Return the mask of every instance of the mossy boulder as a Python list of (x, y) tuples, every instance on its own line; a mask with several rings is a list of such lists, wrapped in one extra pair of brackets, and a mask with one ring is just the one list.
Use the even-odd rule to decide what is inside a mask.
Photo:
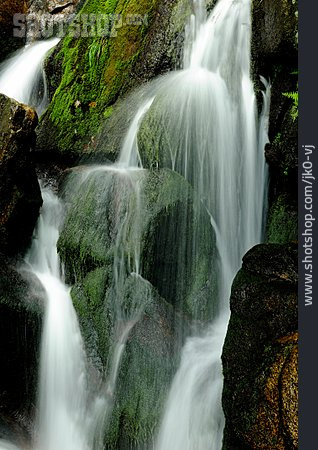
[(268, 213), (266, 236), (266, 242), (273, 243), (278, 243), (282, 244), (298, 240), (298, 225), (297, 202), (297, 197), (289, 194), (280, 194), (273, 203)]
[[(179, 362), (181, 348), (184, 336), (190, 334), (190, 321), (208, 320), (213, 310), (213, 298), (216, 294), (215, 273), (211, 268), (215, 250), (213, 232), (208, 216), (193, 203), (193, 190), (184, 178), (172, 171), (123, 170), (118, 167), (81, 167), (72, 171), (63, 189), (67, 209), (65, 221), (58, 245), (60, 254), (65, 265), (68, 281), (74, 283), (71, 293), (79, 318), (90, 360), (95, 368), (106, 375), (106, 392), (109, 402), (113, 403), (105, 435), (106, 448), (149, 448), (159, 422), (167, 392)], [(114, 356), (122, 331), (131, 325), (121, 362), (115, 387), (107, 384), (113, 377)], [(199, 247), (193, 250), (193, 235), (198, 228), (202, 231)], [(140, 255), (140, 265), (138, 271), (135, 260)]]
[[(65, 202), (69, 205), (64, 226), (58, 244), (60, 254), (66, 266), (66, 273), (70, 282), (83, 278), (89, 272), (99, 267), (108, 266), (112, 272), (114, 258), (118, 249), (117, 236), (127, 214), (132, 216), (127, 226), (127, 236), (125, 242), (125, 249), (127, 260), (133, 260), (136, 242), (140, 244), (140, 269), (143, 277), (153, 284), (163, 298), (190, 317), (204, 320), (210, 317), (215, 306), (211, 300), (216, 297), (216, 271), (209, 270), (215, 258), (215, 246), (213, 232), (208, 216), (200, 206), (195, 204), (191, 187), (183, 177), (169, 170), (149, 172), (143, 169), (121, 174), (110, 166), (106, 170), (98, 168), (89, 174), (90, 170), (80, 167), (71, 174), (64, 191)], [(141, 185), (139, 198), (137, 193)]]
[[(125, 448), (138, 448), (149, 443), (158, 424), (168, 387), (178, 364), (178, 350), (181, 340), (176, 331), (181, 327), (181, 318), (176, 317), (171, 306), (161, 298), (153, 287), (142, 279), (132, 275), (127, 278), (121, 299), (125, 302), (126, 308), (131, 314), (130, 319), (118, 318), (118, 306), (112, 288), (108, 282), (109, 272), (107, 267), (101, 267), (90, 273), (82, 280), (75, 284), (71, 292), (75, 307), (79, 315), (82, 330), (89, 356), (95, 367), (105, 374), (107, 399), (111, 404), (111, 414), (107, 417), (105, 439), (106, 449)], [(113, 385), (114, 356), (123, 332), (130, 325), (129, 320), (134, 322), (129, 334), (118, 370), (118, 374)], [(141, 308), (134, 317), (132, 313), (131, 298), (139, 299)]]
[(231, 297), (231, 316), (222, 356), (224, 375), (223, 405), (226, 421), (223, 449), (297, 449), (297, 354), (297, 245), (262, 244), (255, 247), (246, 254), (243, 260), (243, 266), (234, 280)]
[(30, 241), (42, 201), (41, 196), (31, 152), (35, 139), (35, 128), (37, 124), (37, 116), (35, 111), (31, 108), (16, 102), (1, 94), (0, 95), (0, 113), (1, 117), (0, 128), (0, 251), (10, 254), (23, 253)]
[[(55, 152), (67, 158), (75, 158), (88, 152), (94, 152), (102, 124), (111, 114), (111, 108), (119, 98), (137, 86), (177, 66), (181, 56), (182, 45), (177, 44), (179, 39), (183, 40), (184, 26), (191, 11), (191, 3), (187, 0), (169, 0), (164, 2), (157, 0), (136, 2), (131, 0), (125, 2), (121, 0), (109, 1), (96, 0), (85, 2), (80, 10), (76, 20), (80, 20), (81, 14), (110, 14), (121, 15), (123, 24), (115, 23), (114, 36), (90, 37), (75, 38), (68, 35), (61, 42), (47, 64), (48, 75), (53, 74), (50, 90), (54, 94), (51, 104), (42, 119), (38, 131), (38, 150)], [(139, 25), (131, 25), (126, 22), (133, 15), (139, 17)], [(57, 75), (52, 72), (58, 67)], [(110, 155), (110, 160), (115, 157)]]

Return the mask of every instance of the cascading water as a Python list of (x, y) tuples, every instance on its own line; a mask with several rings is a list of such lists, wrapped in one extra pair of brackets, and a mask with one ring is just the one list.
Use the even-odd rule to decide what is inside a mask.
[(47, 189), (43, 189), (42, 194), (44, 202), (37, 226), (32, 246), (25, 259), (28, 268), (40, 281), (46, 294), (45, 305), (45, 316), (42, 340), (39, 397), (37, 422), (34, 448), (38, 450), (54, 450), (58, 449), (77, 450), (89, 450), (95, 448), (101, 448), (101, 442), (95, 443), (96, 425), (100, 419), (99, 415), (104, 408), (104, 402), (102, 398), (90, 399), (87, 381), (86, 358), (76, 314), (73, 307), (69, 288), (65, 285), (57, 250), (57, 244), (61, 222), (63, 218), (63, 207), (57, 196)]
[[(207, 20), (204, 0), (194, 0), (195, 14), (188, 25), (184, 58), (184, 70), (169, 75), (157, 83), (148, 100), (141, 105), (128, 131), (117, 163), (111, 166), (98, 166), (78, 171), (79, 183), (71, 188), (76, 195), (82, 195), (81, 186), (99, 184), (103, 187), (103, 209), (112, 207), (114, 244), (113, 276), (109, 296), (113, 309), (115, 326), (104, 388), (105, 398), (92, 395), (87, 386), (87, 363), (78, 323), (68, 288), (64, 282), (56, 247), (63, 213), (61, 202), (50, 192), (43, 190), (44, 204), (33, 243), (26, 260), (31, 271), (40, 281), (46, 294), (46, 307), (41, 356), (40, 393), (34, 443), (35, 450), (99, 450), (103, 447), (101, 432), (104, 415), (109, 416), (112, 409), (121, 361), (129, 334), (142, 315), (151, 290), (148, 282), (142, 278), (141, 255), (143, 169), (137, 142), (138, 131), (149, 114), (155, 114), (159, 136), (166, 145), (167, 155), (163, 165), (181, 174), (192, 186), (196, 203), (203, 206), (212, 224), (218, 253), (216, 264), (211, 264), (218, 277), (218, 296), (210, 301), (218, 304), (209, 327), (198, 336), (188, 338), (182, 352), (180, 367), (172, 384), (155, 447), (159, 450), (217, 450), (221, 449), (224, 420), (221, 405), (222, 379), (221, 354), (229, 316), (228, 301), (232, 279), (240, 265), (241, 257), (254, 244), (261, 241), (266, 179), (263, 151), (266, 140), (270, 87), (266, 86), (264, 108), (258, 129), (255, 97), (250, 76), (250, 0), (220, 0)], [(53, 40), (35, 44), (21, 52), (19, 61), (13, 58), (0, 73), (0, 91), (25, 103), (31, 103), (34, 81), (38, 79), (40, 61), (47, 50), (57, 43)], [(199, 225), (193, 236), (192, 247), (198, 252), (201, 231)], [(18, 91), (21, 70), (26, 84)], [(0, 441), (0, 447), (11, 450), (14, 446)], [(15, 82), (13, 74), (19, 77), (19, 83)], [(127, 287), (129, 291), (129, 303), (126, 297)]]
[[(266, 173), (263, 153), (266, 133), (266, 116), (268, 116), (270, 91), (268, 86), (259, 134), (257, 126), (256, 102), (250, 75), (250, 0), (220, 0), (206, 22), (201, 25), (190, 51), (186, 49), (185, 69), (168, 79), (158, 96), (157, 119), (171, 146), (170, 155), (171, 168), (181, 173), (192, 185), (199, 201), (203, 203), (211, 219), (219, 255), (218, 267), (219, 289), (218, 293), (219, 313), (203, 336), (188, 338), (182, 353), (181, 364), (172, 384), (156, 445), (157, 450), (219, 450), (222, 446), (224, 419), (221, 405), (222, 379), (221, 354), (229, 316), (228, 302), (232, 280), (240, 265), (241, 258), (247, 250), (262, 239), (262, 225), (264, 205)], [(169, 157), (164, 162), (169, 165)]]
[(111, 304), (114, 324), (114, 329), (111, 347), (109, 351), (107, 368), (105, 378), (104, 389), (107, 399), (104, 412), (107, 425), (109, 421), (115, 397), (117, 379), (126, 343), (131, 331), (139, 320), (151, 296), (150, 284), (142, 277), (140, 263), (142, 226), (142, 198), (141, 194), (144, 177), (144, 172), (140, 166), (140, 160), (137, 143), (137, 134), (140, 122), (145, 114), (151, 106), (152, 100), (147, 100), (138, 110), (126, 134), (118, 160), (114, 165), (101, 165), (75, 169), (68, 182), (70, 199), (69, 200), (74, 206), (78, 201), (78, 196), (90, 195), (91, 190), (102, 194), (96, 197), (96, 203), (94, 209), (97, 223), (104, 224), (105, 220), (105, 211), (109, 210), (113, 223), (113, 238), (111, 243), (114, 247), (112, 271), (112, 281), (107, 301)]
[[(0, 92), (20, 102), (34, 107), (40, 116), (47, 105), (47, 87), (42, 65), (45, 56), (50, 49), (57, 45), (59, 38), (53, 38), (48, 40), (36, 42), (28, 45), (22, 49), (17, 51), (14, 55), (0, 66)], [(42, 82), (42, 91), (40, 96), (38, 90)]]

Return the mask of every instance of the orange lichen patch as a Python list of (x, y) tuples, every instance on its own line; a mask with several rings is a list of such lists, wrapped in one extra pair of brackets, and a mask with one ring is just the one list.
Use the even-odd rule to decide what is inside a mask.
[(278, 340), (277, 342), (281, 344), (293, 343), (297, 343), (298, 341), (298, 332), (296, 332), (289, 335), (283, 337), (279, 339)]
[(281, 380), (281, 390), (282, 418), (284, 430), (284, 434), (291, 440), (296, 449), (298, 446), (298, 346), (294, 345), (291, 352), (282, 371)]
[(298, 333), (294, 333), (290, 335), (285, 336), (277, 341), (278, 346), (276, 356), (274, 361), (270, 367), (268, 373), (262, 375), (263, 382), (259, 380), (255, 383), (263, 386), (261, 394), (261, 400), (259, 404), (254, 422), (248, 433), (245, 434), (245, 438), (252, 449), (275, 450), (297, 449), (298, 441), (298, 391), (297, 387), (298, 379), (297, 369), (298, 359), (298, 348), (297, 343)]

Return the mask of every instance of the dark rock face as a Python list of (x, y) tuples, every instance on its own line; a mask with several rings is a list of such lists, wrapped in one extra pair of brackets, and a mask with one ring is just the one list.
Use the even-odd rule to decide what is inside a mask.
[(34, 144), (37, 117), (34, 110), (0, 94), (0, 255), (0, 367), (0, 395), (1, 411), (3, 426), (0, 426), (0, 437), (9, 437), (6, 433), (8, 429), (5, 418), (10, 417), (9, 421), (15, 430), (14, 421), (19, 421), (21, 426), (14, 431), (19, 435), (23, 434), (21, 428), (25, 427), (32, 416), (34, 407), (36, 394), (38, 353), (41, 325), (38, 303), (21, 274), (17, 271), (16, 266), (21, 264), (20, 256), (29, 244), (42, 201), (39, 187), (30, 151)]
[[(296, 239), (296, 234), (280, 232), (279, 238), (273, 231), (273, 227), (284, 228), (284, 217), (289, 216), (288, 230), (297, 229), (297, 206), (296, 202), (297, 194), (297, 105), (283, 93), (298, 92), (297, 78), (298, 56), (297, 52), (298, 36), (297, 0), (254, 0), (252, 14), (252, 66), (256, 89), (259, 93), (260, 87), (259, 74), (270, 80), (272, 88), (269, 136), (270, 143), (266, 149), (266, 159), (269, 165), (270, 177), (268, 229), (267, 238), (268, 242), (287, 242), (292, 239)], [(259, 96), (259, 103), (261, 106), (261, 97)], [(290, 222), (293, 217), (293, 224)]]
[[(39, 299), (33, 293), (28, 284), (16, 269), (16, 264), (0, 253), (0, 364), (1, 368), (0, 375), (0, 439), (10, 437), (6, 434), (10, 428), (7, 424), (2, 424), (1, 416), (10, 417), (9, 424), (15, 428), (14, 422), (19, 422), (22, 428), (27, 428), (34, 412), (37, 381), (37, 373), (41, 324)], [(21, 429), (17, 429), (11, 434), (23, 434)]]
[(0, 250), (11, 255), (24, 251), (29, 243), (38, 215), (39, 209), (42, 203), (40, 191), (30, 150), (34, 146), (35, 134), (34, 130), (37, 124), (37, 116), (33, 109), (18, 103), (1, 94), (0, 95), (0, 113), (1, 117), (0, 130)]
[(298, 436), (297, 427), (297, 264), (297, 245), (285, 245), (263, 244), (255, 247), (247, 253), (243, 260), (243, 264), (234, 281), (231, 298), (231, 317), (222, 356), (224, 375), (223, 407), (226, 419), (226, 424), (223, 448), (227, 450), (252, 449), (296, 449)]
[(25, 0), (2, 0), (0, 4), (0, 39), (1, 43), (0, 50), (0, 63), (11, 53), (23, 46), (25, 42), (25, 39), (19, 38), (13, 36), (13, 15), (17, 13), (24, 14), (27, 12), (27, 5)]

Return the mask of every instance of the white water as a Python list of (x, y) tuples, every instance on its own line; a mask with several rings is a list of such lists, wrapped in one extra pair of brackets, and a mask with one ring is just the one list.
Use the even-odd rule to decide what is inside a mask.
[(123, 143), (118, 161), (116, 164), (120, 167), (130, 169), (136, 167), (142, 167), (142, 165), (138, 149), (137, 136), (141, 121), (151, 106), (154, 100), (154, 97), (142, 104), (134, 118), (129, 128)]
[[(232, 280), (240, 265), (242, 256), (250, 247), (261, 241), (264, 207), (266, 176), (264, 149), (267, 137), (270, 90), (268, 86), (259, 127), (256, 112), (256, 101), (250, 76), (250, 14), (251, 0), (220, 0), (207, 21), (201, 25), (192, 47), (185, 50), (185, 71), (178, 73), (165, 86), (160, 105), (162, 112), (166, 101), (166, 113), (161, 114), (162, 126), (171, 139), (171, 164), (173, 169), (183, 174), (191, 183), (210, 216), (215, 233), (219, 257), (219, 313), (203, 336), (189, 338), (182, 352), (181, 363), (170, 390), (156, 445), (156, 450), (221, 450), (224, 420), (221, 402), (223, 380), (222, 376), (221, 355), (229, 317), (229, 299)], [(192, 29), (198, 29), (197, 21), (192, 18), (192, 24)]]
[[(142, 206), (142, 186), (145, 173), (142, 168), (137, 143), (137, 133), (142, 119), (152, 104), (153, 98), (142, 103), (130, 125), (124, 139), (118, 161), (112, 165), (101, 165), (89, 166), (74, 172), (75, 179), (69, 182), (70, 187), (71, 203), (76, 204), (78, 192), (86, 194), (92, 186), (101, 201), (95, 204), (95, 214), (105, 221), (105, 208), (109, 209), (114, 216), (114, 220), (112, 233), (114, 237), (113, 279), (108, 296), (113, 309), (114, 333), (109, 354), (104, 386), (104, 390), (107, 398), (104, 411), (106, 427), (109, 422), (115, 399), (118, 376), (127, 341), (132, 330), (141, 318), (145, 308), (152, 295), (149, 283), (142, 278), (140, 265), (141, 247), (141, 240), (143, 227)], [(131, 284), (129, 293), (127, 283)]]
[(16, 446), (4, 440), (0, 439), (0, 450), (20, 450)]
[[(94, 448), (96, 425), (100, 419), (100, 414), (105, 406), (102, 398), (90, 400), (87, 382), (86, 359), (78, 322), (70, 295), (70, 288), (65, 285), (57, 250), (57, 242), (63, 214), (63, 208), (59, 199), (50, 191), (45, 188), (42, 192), (44, 202), (31, 248), (25, 259), (28, 268), (40, 281), (46, 294), (45, 303), (45, 314), (41, 348), (40, 379), (38, 409), (34, 448), (38, 450), (90, 450)], [(100, 444), (95, 448), (101, 448)]]
[[(46, 81), (42, 66), (45, 56), (50, 49), (57, 45), (59, 38), (53, 38), (48, 40), (36, 42), (28, 45), (22, 49), (17, 51), (14, 55), (0, 66), (0, 92), (20, 102), (34, 107), (40, 116), (47, 105), (47, 90)], [(43, 92), (40, 97), (37, 91), (41, 82), (43, 83)]]

